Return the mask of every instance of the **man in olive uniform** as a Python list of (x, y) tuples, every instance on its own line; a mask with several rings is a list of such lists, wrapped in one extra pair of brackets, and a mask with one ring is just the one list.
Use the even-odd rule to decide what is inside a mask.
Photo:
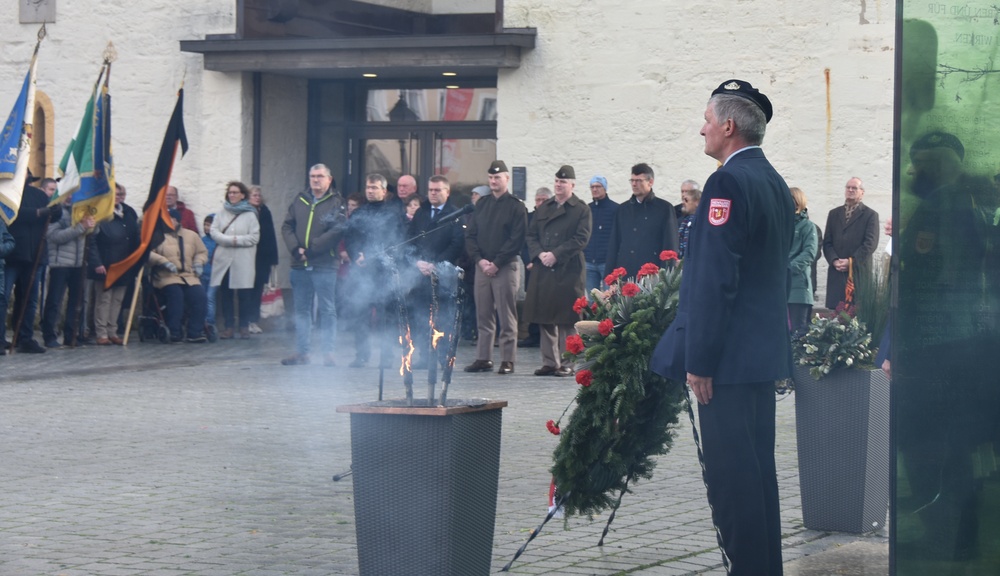
[(574, 326), (579, 317), (573, 310), (573, 302), (585, 293), (586, 265), (583, 252), (589, 240), (592, 226), (590, 208), (574, 194), (575, 174), (572, 166), (564, 165), (555, 174), (554, 196), (537, 207), (526, 237), (532, 272), (530, 277), (525, 305), (525, 314), (528, 320), (539, 325), (542, 366), (533, 373), (537, 376), (571, 376), (574, 370), (562, 364), (566, 336), (577, 333)]
[(687, 383), (698, 401), (704, 476), (723, 559), (732, 576), (778, 576), (782, 575), (780, 513), (774, 454), (775, 432), (774, 380), (788, 378), (791, 367), (786, 305), (789, 255), (794, 231), (794, 205), (787, 185), (765, 157), (760, 147), (773, 108), (767, 98), (747, 82), (729, 79), (712, 92), (701, 133), (705, 139), (705, 153), (723, 164), (706, 182), (691, 233), (676, 319), (664, 334), (653, 355), (651, 370), (665, 377)]
[[(477, 201), (466, 231), (466, 251), (476, 266), (474, 290), (478, 331), (477, 348), (477, 359), (464, 370), (468, 372), (485, 372), (493, 369), (492, 352), (494, 338), (497, 337), (502, 359), (497, 374), (505, 375), (513, 373), (516, 353), (517, 335), (516, 296), (520, 278), (520, 262), (519, 255), (525, 239), (527, 212), (523, 202), (508, 192), (509, 173), (504, 161), (497, 160), (492, 163), (488, 171), (490, 193)], [(499, 336), (497, 332), (496, 315), (499, 317)]]

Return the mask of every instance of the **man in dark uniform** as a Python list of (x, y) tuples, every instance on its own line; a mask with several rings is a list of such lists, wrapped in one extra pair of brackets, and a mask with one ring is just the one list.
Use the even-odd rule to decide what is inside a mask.
[[(430, 312), (435, 301), (435, 328), (446, 335), (440, 341), (447, 344), (449, 338), (459, 336), (450, 334), (453, 327), (458, 283), (457, 264), (464, 250), (464, 231), (461, 217), (452, 216), (457, 212), (453, 204), (449, 202), (450, 184), (446, 177), (437, 174), (428, 180), (428, 202), (419, 208), (409, 224), (408, 238), (413, 239), (411, 261), (421, 275), (411, 294), (413, 306), (413, 321), (412, 338), (419, 355), (412, 365), (413, 370), (425, 368), (427, 360), (424, 355), (428, 352), (430, 340)], [(432, 277), (436, 279), (437, 289), (432, 291)], [(439, 343), (439, 351), (448, 349)]]
[(793, 232), (794, 207), (787, 185), (759, 149), (773, 108), (767, 98), (747, 82), (731, 79), (712, 92), (701, 133), (705, 139), (705, 153), (724, 164), (707, 180), (696, 214), (682, 282), (677, 316), (654, 351), (651, 370), (673, 380), (686, 381), (698, 401), (705, 481), (724, 561), (732, 576), (770, 576), (782, 574), (779, 504), (774, 453), (775, 431), (774, 380), (789, 377), (791, 364), (786, 310), (788, 261)]
[[(501, 355), (501, 363), (497, 374), (513, 374), (517, 339), (516, 294), (520, 279), (520, 252), (525, 240), (527, 211), (523, 203), (508, 192), (509, 173), (504, 161), (497, 160), (492, 163), (488, 171), (490, 194), (480, 199), (476, 204), (466, 232), (466, 249), (470, 258), (475, 264), (475, 296), (478, 330), (477, 359), (464, 370), (468, 372), (484, 372), (493, 369), (492, 352), (494, 338), (497, 337)], [(497, 335), (497, 315), (499, 319), (499, 335)]]
[(537, 376), (571, 376), (574, 370), (562, 364), (566, 337), (576, 333), (574, 325), (580, 316), (573, 310), (573, 302), (584, 294), (586, 269), (583, 251), (589, 241), (592, 226), (590, 208), (574, 194), (575, 172), (572, 166), (563, 165), (556, 174), (554, 196), (537, 208), (526, 237), (532, 271), (526, 297), (525, 314), (528, 320), (540, 326), (540, 346), (543, 366), (533, 373)]
[(653, 169), (644, 162), (632, 167), (630, 182), (633, 194), (629, 200), (621, 204), (616, 212), (608, 245), (604, 271), (605, 277), (618, 267), (625, 268), (628, 277), (634, 277), (644, 263), (660, 263), (659, 255), (664, 250), (678, 251), (678, 231), (677, 220), (673, 206), (667, 201), (656, 196), (653, 191), (654, 175)]
[(892, 351), (893, 400), (896, 406), (896, 439), (911, 495), (898, 498), (897, 513), (906, 525), (918, 518), (920, 526), (896, 532), (896, 565), (902, 568), (925, 566), (927, 561), (970, 561), (983, 554), (979, 544), (996, 542), (995, 523), (981, 521), (983, 485), (992, 468), (979, 465), (983, 454), (992, 454), (996, 440), (1000, 391), (988, 360), (1000, 346), (998, 267), (997, 189), (988, 177), (970, 174), (964, 170), (965, 147), (954, 134), (934, 130), (919, 137), (910, 147), (912, 194), (901, 201), (919, 203), (898, 236), (899, 290)]

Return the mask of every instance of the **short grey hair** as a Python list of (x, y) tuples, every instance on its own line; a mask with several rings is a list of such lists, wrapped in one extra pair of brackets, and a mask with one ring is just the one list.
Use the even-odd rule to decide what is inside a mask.
[(322, 170), (327, 176), (332, 178), (332, 174), (329, 168), (325, 164), (319, 163), (310, 167), (309, 172), (316, 170)]
[(541, 196), (547, 198), (553, 197), (553, 192), (549, 188), (545, 187), (541, 187), (536, 190), (535, 197)]
[(766, 126), (766, 118), (762, 109), (752, 101), (742, 97), (724, 94), (716, 94), (710, 98), (709, 103), (715, 114), (717, 125), (721, 125), (726, 119), (732, 119), (738, 133), (748, 145), (759, 145), (763, 142)]

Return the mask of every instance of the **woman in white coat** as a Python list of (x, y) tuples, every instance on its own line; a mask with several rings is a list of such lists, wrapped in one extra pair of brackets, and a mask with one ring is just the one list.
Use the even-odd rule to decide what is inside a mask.
[(249, 204), (249, 190), (243, 182), (233, 181), (226, 184), (226, 195), (222, 210), (218, 211), (212, 224), (210, 234), (217, 244), (212, 263), (211, 287), (219, 287), (216, 300), (221, 302), (224, 328), (220, 335), (222, 339), (232, 338), (234, 333), (234, 292), (239, 305), (239, 332), (242, 339), (250, 338), (249, 330), (250, 312), (253, 308), (251, 298), (254, 286), (256, 249), (260, 238), (260, 228), (257, 214), (253, 206)]

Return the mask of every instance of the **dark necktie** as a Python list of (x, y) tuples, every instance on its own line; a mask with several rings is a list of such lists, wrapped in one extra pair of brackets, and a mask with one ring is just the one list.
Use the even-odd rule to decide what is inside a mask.
[(440, 209), (439, 207), (432, 207), (432, 221), (437, 219), (439, 215)]

